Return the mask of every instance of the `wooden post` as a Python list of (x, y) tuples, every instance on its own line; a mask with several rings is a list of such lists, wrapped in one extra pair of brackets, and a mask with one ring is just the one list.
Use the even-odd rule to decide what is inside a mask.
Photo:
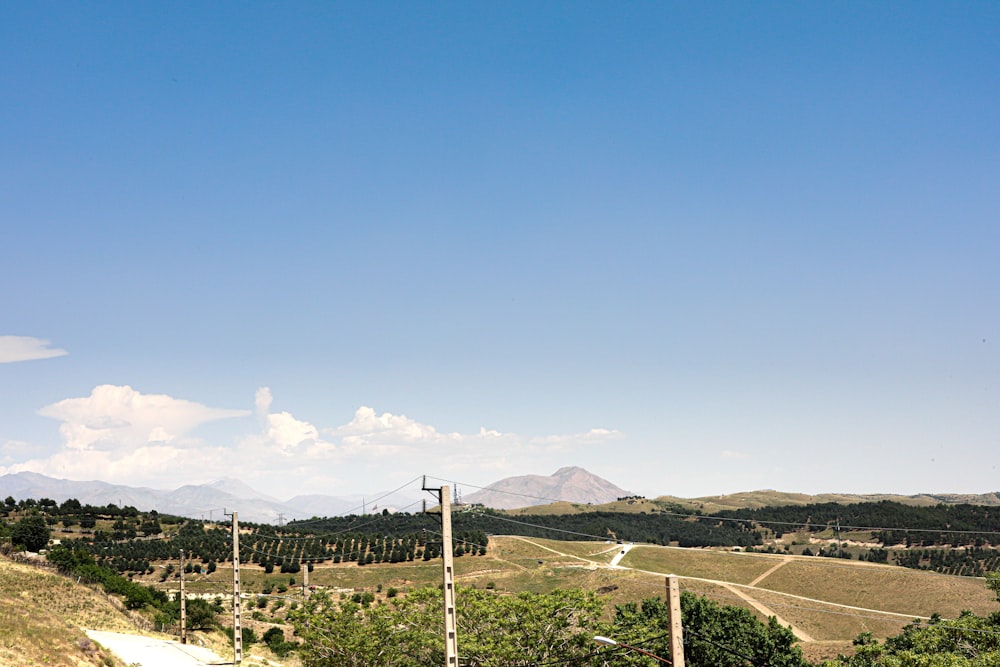
[(233, 549), (233, 572), (234, 578), (233, 607), (234, 629), (234, 665), (239, 666), (242, 660), (242, 638), (241, 615), (240, 573), (239, 568), (239, 542), (238, 513), (234, 511), (232, 515)]
[(184, 554), (184, 550), (180, 549), (180, 556), (180, 636), (182, 644), (186, 644), (186, 601), (185, 586), (184, 571), (185, 565)]
[(446, 667), (458, 667), (458, 658), (454, 577), (452, 543), (451, 510), (450, 488), (446, 485), (440, 488), (440, 502), (442, 518), (442, 543), (444, 610), (445, 634), (445, 649)]
[(683, 633), (679, 585), (676, 575), (671, 574), (666, 577), (667, 589), (668, 615), (670, 630), (670, 660), (673, 667), (684, 667)]

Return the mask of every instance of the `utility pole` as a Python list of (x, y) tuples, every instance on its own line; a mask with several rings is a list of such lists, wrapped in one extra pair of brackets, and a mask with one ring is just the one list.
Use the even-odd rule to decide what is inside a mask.
[(233, 564), (234, 586), (233, 592), (234, 646), (234, 666), (240, 665), (242, 660), (242, 638), (241, 615), (241, 605), (239, 559), (239, 541), (238, 514), (235, 510), (232, 514)]
[(456, 616), (452, 539), (451, 512), (451, 506), (448, 486), (444, 485), (440, 490), (442, 521), (442, 556), (443, 560), (445, 641), (447, 667), (457, 667), (458, 663)]
[(684, 667), (683, 634), (680, 598), (679, 583), (676, 575), (671, 574), (666, 577), (670, 642), (670, 660), (673, 667)]
[(184, 550), (180, 549), (180, 556), (180, 636), (182, 644), (186, 644), (186, 601), (184, 571), (185, 566), (184, 557)]
[[(437, 492), (441, 512), (442, 532), (443, 588), (444, 606), (445, 662), (445, 667), (458, 667), (457, 630), (453, 558), (452, 546), (451, 507), (450, 487), (444, 484)], [(426, 477), (423, 486), (423, 490), (432, 492), (435, 490), (426, 488)]]

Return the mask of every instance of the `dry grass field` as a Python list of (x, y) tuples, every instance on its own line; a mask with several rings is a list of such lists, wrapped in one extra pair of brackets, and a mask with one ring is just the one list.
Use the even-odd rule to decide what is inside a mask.
[(124, 632), (136, 631), (127, 616), (117, 608), (103, 595), (56, 574), (0, 557), (0, 664), (12, 667), (31, 667), (38, 665), (57, 667), (77, 667), (93, 665), (120, 665), (112, 657), (88, 639), (82, 629), (88, 628)]

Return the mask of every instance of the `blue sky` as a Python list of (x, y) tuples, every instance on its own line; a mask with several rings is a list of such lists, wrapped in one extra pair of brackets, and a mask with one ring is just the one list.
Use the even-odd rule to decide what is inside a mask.
[(808, 492), (986, 492), (1000, 489), (1000, 197), (1000, 7), (993, 3), (37, 3), (0, 7), (0, 469), (165, 488), (231, 476), (272, 494), (373, 492), (425, 473), (473, 485), (578, 464), (636, 493), (694, 496), (763, 488)]

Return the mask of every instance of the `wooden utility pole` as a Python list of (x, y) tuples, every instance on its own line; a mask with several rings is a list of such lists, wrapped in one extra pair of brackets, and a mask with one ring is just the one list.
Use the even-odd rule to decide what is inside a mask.
[[(443, 584), (444, 613), (445, 653), (445, 667), (458, 667), (458, 659), (455, 594), (452, 542), (451, 511), (451, 502), (449, 485), (442, 486), (438, 489), (427, 488), (425, 475), (422, 490), (437, 493), (441, 512), (442, 538)], [(424, 512), (428, 511), (424, 502)]]
[(452, 543), (451, 510), (450, 488), (446, 485), (440, 488), (440, 501), (442, 521), (442, 542), (444, 610), (445, 634), (445, 647), (446, 667), (457, 667), (458, 661), (455, 594)]
[(184, 550), (180, 549), (180, 556), (180, 636), (182, 644), (186, 644), (186, 601), (184, 571), (185, 567)]
[(670, 646), (670, 660), (673, 667), (684, 667), (683, 633), (679, 584), (677, 576), (671, 574), (666, 577)]
[(238, 514), (235, 510), (232, 515), (233, 551), (233, 569), (234, 581), (233, 604), (234, 632), (234, 666), (241, 665), (242, 657), (241, 601), (239, 561), (239, 539)]

